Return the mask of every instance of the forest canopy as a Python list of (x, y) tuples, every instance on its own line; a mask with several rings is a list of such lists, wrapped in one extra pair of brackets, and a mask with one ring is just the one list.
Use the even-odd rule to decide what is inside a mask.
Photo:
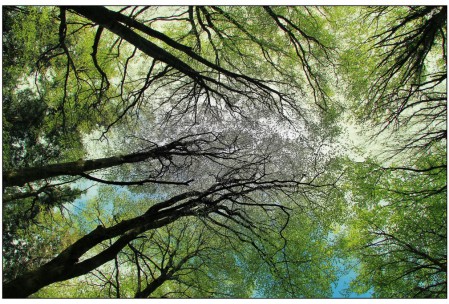
[[(3, 6), (2, 75), (2, 261), (4, 298), (316, 298), (345, 297), (406, 298), (447, 298), (447, 6), (7, 6)], [(344, 291), (336, 287), (345, 278), (351, 281)]]

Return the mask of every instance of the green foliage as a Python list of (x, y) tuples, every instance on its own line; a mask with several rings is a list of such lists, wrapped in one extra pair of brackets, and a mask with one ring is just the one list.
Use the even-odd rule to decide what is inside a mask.
[(27, 83), (27, 79), (32, 73), (36, 71), (36, 64), (41, 53), (47, 45), (51, 45), (57, 43), (57, 36), (53, 34), (57, 31), (58, 25), (54, 20), (57, 9), (49, 7), (31, 6), (26, 7), (6, 7), (3, 11), (3, 82), (4, 87), (19, 87)]
[[(350, 101), (348, 105), (358, 122), (365, 124), (364, 131), (372, 135), (384, 133), (384, 137), (378, 138), (384, 150), (373, 160), (369, 159), (359, 163), (347, 162), (347, 175), (344, 186), (351, 214), (346, 225), (345, 236), (341, 244), (343, 249), (360, 263), (357, 278), (351, 283), (351, 290), (362, 294), (373, 288), (375, 297), (390, 298), (428, 297), (437, 298), (447, 296), (446, 284), (447, 280), (447, 226), (446, 123), (446, 99), (447, 89), (442, 85), (446, 77), (446, 65), (438, 62), (445, 49), (439, 41), (444, 40), (446, 19), (444, 7), (367, 7), (353, 8), (355, 17), (351, 19), (337, 18), (337, 24), (345, 24), (350, 28), (356, 28), (363, 35), (356, 35), (351, 31), (345, 31), (345, 43), (355, 45), (341, 53), (342, 74), (348, 85), (345, 95)], [(362, 149), (367, 153), (372, 147), (371, 142), (376, 137), (372, 137)]]
[(273, 236), (271, 240), (279, 242), (277, 251), (267, 253), (268, 256), (272, 255), (273, 265), (260, 261), (260, 257), (254, 251), (252, 260), (246, 261), (254, 274), (256, 286), (256, 291), (252, 296), (270, 298), (327, 298), (332, 296), (332, 284), (338, 277), (335, 247), (332, 241), (330, 228), (323, 223), (321, 218), (316, 218), (300, 209), (296, 209), (290, 219), (290, 223), (282, 233), (283, 238)]
[(83, 151), (80, 140), (79, 134), (73, 134), (70, 136), (65, 136), (64, 132), (53, 124), (51, 111), (42, 99), (36, 96), (28, 89), (10, 95), (4, 94), (3, 97), (3, 166), (4, 170), (25, 167), (39, 166), (68, 159), (78, 159), (83, 155)]
[[(69, 244), (80, 235), (75, 233), (76, 230), (68, 215), (66, 208), (81, 192), (66, 186), (60, 187), (49, 187), (38, 193), (33, 196), (21, 199), (12, 199), (13, 195), (4, 195), (3, 200), (3, 211), (2, 215), (3, 227), (3, 237), (2, 241), (3, 247), (3, 272), (4, 280), (10, 280), (45, 263)], [(36, 256), (36, 250), (40, 253)]]
[[(446, 239), (447, 220), (446, 184), (447, 180), (445, 168), (437, 168), (423, 172), (399, 169), (382, 168), (372, 163), (366, 162), (351, 165), (350, 186), (351, 201), (353, 205), (353, 217), (348, 223), (348, 229), (344, 238), (344, 245), (360, 263), (360, 269), (356, 279), (352, 282), (351, 287), (354, 292), (363, 293), (373, 288), (375, 297), (389, 298), (430, 297), (446, 297), (447, 264), (446, 257), (447, 252)], [(433, 161), (440, 159), (434, 155), (429, 155), (415, 165), (419, 168), (428, 169)]]
[[(77, 159), (83, 155), (80, 134), (76, 132), (65, 132), (58, 123), (57, 107), (53, 102), (51, 94), (45, 93), (45, 89), (38, 90), (30, 83), (42, 83), (41, 78), (37, 76), (37, 64), (43, 51), (57, 41), (57, 36), (53, 34), (57, 29), (57, 25), (54, 21), (55, 9), (48, 7), (25, 7), (2, 11), (7, 25), (4, 29), (3, 72), (3, 169), (8, 169), (41, 165), (68, 159)], [(54, 81), (52, 91), (57, 87)]]

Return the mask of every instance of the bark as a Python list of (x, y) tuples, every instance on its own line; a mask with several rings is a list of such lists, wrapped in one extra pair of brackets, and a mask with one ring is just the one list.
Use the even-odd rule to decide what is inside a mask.
[(144, 153), (140, 153), (89, 160), (83, 160), (49, 165), (37, 167), (25, 168), (3, 172), (3, 187), (16, 186), (22, 186), (27, 183), (42, 179), (50, 178), (60, 176), (76, 176), (89, 171), (117, 166), (127, 163), (133, 163), (143, 161), (155, 155), (151, 151)]
[(145, 289), (136, 293), (135, 296), (135, 298), (147, 298), (158, 288), (165, 282), (171, 278), (168, 275), (164, 274), (160, 276), (147, 285)]
[(28, 182), (60, 176), (81, 176), (87, 172), (95, 170), (108, 168), (125, 164), (141, 162), (151, 158), (164, 157), (169, 156), (174, 149), (187, 146), (194, 141), (188, 142), (175, 141), (175, 142), (143, 152), (117, 156), (88, 160), (78, 160), (78, 161), (47, 165), (38, 167), (25, 168), (3, 172), (3, 187), (18, 186), (22, 186)]
[(197, 72), (187, 64), (153, 43), (139, 35), (132, 30), (120, 23), (117, 18), (118, 14), (100, 6), (74, 6), (68, 8), (72, 11), (74, 11), (90, 20), (107, 29), (130, 43), (146, 54), (154, 58), (171, 66), (194, 79), (198, 80), (199, 76)]

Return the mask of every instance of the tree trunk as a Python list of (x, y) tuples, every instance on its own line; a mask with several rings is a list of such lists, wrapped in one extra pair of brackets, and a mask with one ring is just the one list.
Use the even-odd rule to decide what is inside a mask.
[(165, 63), (196, 80), (200, 79), (198, 72), (196, 71), (187, 64), (153, 43), (141, 36), (137, 34), (132, 30), (120, 23), (115, 12), (109, 10), (101, 6), (73, 6), (67, 8), (74, 11), (90, 20), (107, 29), (138, 48), (139, 50), (155, 59)]
[(94, 170), (107, 168), (127, 163), (133, 163), (143, 161), (153, 156), (154, 156), (153, 150), (145, 153), (140, 153), (90, 160), (80, 160), (78, 161), (54, 164), (38, 167), (25, 168), (3, 172), (3, 187), (16, 186), (22, 186), (26, 183), (35, 181), (37, 180), (66, 175), (73, 176), (79, 175), (86, 172)]
[(168, 275), (164, 274), (160, 276), (147, 285), (145, 289), (136, 293), (135, 296), (135, 298), (147, 298), (158, 288), (164, 283), (171, 278)]
[(38, 180), (60, 176), (76, 176), (94, 170), (108, 168), (128, 163), (134, 163), (144, 161), (150, 158), (166, 157), (173, 153), (175, 148), (185, 147), (193, 143), (188, 141), (184, 142), (178, 140), (163, 146), (157, 147), (147, 151), (138, 153), (133, 153), (125, 155), (89, 160), (82, 160), (57, 164), (53, 164), (37, 167), (25, 168), (3, 172), (3, 187), (16, 186), (22, 186), (26, 183)]

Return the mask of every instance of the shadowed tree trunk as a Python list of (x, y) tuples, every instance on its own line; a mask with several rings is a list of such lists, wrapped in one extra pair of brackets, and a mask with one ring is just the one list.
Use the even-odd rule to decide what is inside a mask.
[(38, 180), (60, 176), (77, 176), (89, 171), (113, 167), (127, 163), (133, 163), (142, 161), (155, 156), (154, 151), (148, 151), (150, 152), (131, 154), (122, 156), (118, 156), (89, 160), (82, 160), (57, 164), (53, 164), (39, 167), (25, 168), (3, 172), (3, 187), (16, 186), (22, 186), (26, 183)]
[(194, 79), (198, 79), (198, 73), (185, 63), (155, 44), (137, 34), (132, 30), (119, 22), (118, 18), (121, 14), (109, 10), (101, 6), (83, 7), (76, 7), (70, 7), (70, 10), (74, 11), (80, 14), (107, 29), (130, 43), (146, 54), (173, 67)]
[[(199, 154), (197, 151), (189, 150), (189, 146), (195, 145), (199, 144), (198, 140), (183, 141), (187, 138), (192, 136), (187, 136), (163, 146), (158, 147), (142, 152), (90, 160), (78, 160), (78, 161), (47, 165), (38, 167), (25, 168), (7, 171), (3, 171), (3, 187), (18, 186), (22, 186), (29, 182), (60, 176), (82, 176), (87, 177), (85, 173), (94, 170), (103, 169), (121, 165), (140, 162), (153, 158), (167, 158), (173, 155), (192, 155)], [(202, 138), (201, 143), (212, 142)], [(105, 182), (97, 178), (96, 181)]]

